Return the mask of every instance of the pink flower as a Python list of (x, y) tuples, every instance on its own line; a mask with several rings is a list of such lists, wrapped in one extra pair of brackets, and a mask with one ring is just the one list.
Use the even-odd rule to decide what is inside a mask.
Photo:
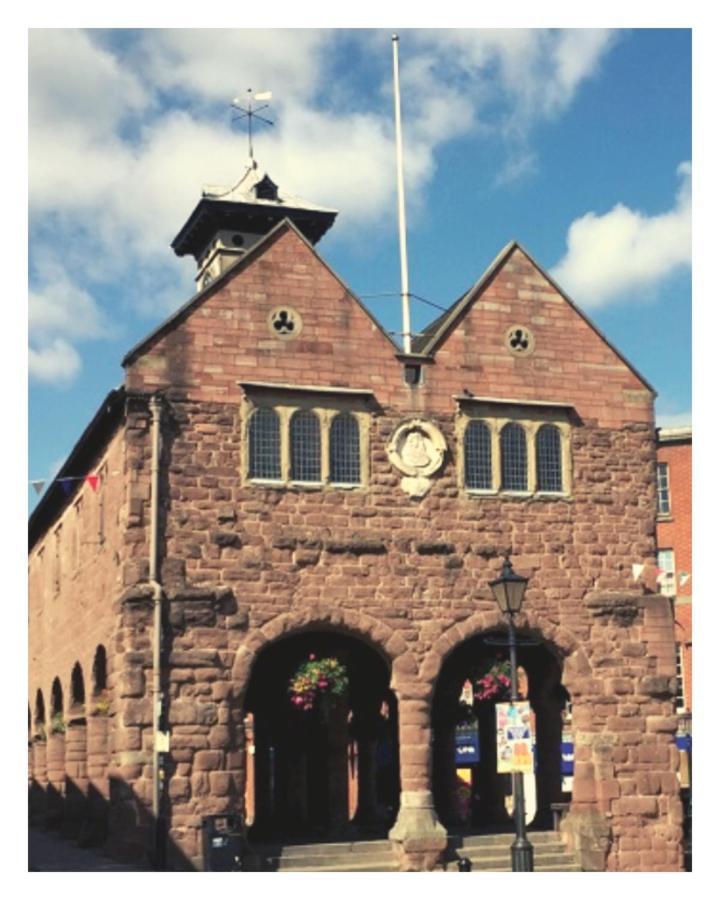
[(316, 659), (315, 654), (311, 653), (309, 655), (309, 659), (310, 661), (314, 661)]

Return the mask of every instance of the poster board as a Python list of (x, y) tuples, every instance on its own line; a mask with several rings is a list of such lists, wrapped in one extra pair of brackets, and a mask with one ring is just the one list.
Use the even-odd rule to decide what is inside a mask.
[(532, 715), (529, 701), (518, 701), (514, 703), (496, 703), (497, 769), (498, 773), (533, 773), (533, 754)]

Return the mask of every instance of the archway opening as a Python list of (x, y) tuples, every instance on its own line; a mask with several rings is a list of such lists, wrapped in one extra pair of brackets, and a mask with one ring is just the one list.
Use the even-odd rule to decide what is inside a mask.
[[(390, 672), (386, 660), (366, 642), (339, 632), (312, 630), (281, 639), (263, 649), (254, 665), (243, 707), (246, 742), (246, 809), (251, 839), (322, 840), (385, 837), (395, 818), (399, 805), (399, 765), (396, 699), (389, 686)], [(327, 692), (318, 691), (310, 707), (294, 698), (289, 686), (303, 665), (311, 662), (324, 664), (332, 659), (347, 672), (347, 689), (329, 698)]]
[[(449, 831), (508, 832), (513, 831), (511, 775), (498, 773), (496, 703), (509, 701), (509, 673), (507, 632), (501, 628), (477, 635), (460, 644), (446, 659), (438, 677), (432, 708), (433, 740), (433, 790), (435, 806), (440, 819)], [(558, 651), (535, 634), (520, 631), (518, 637), (519, 693), (530, 703), (533, 740), (533, 773), (525, 775), (526, 819), (530, 828), (550, 828), (553, 822), (552, 805), (570, 799), (564, 788), (562, 756), (563, 726), (570, 713), (570, 697), (562, 682), (562, 658)]]

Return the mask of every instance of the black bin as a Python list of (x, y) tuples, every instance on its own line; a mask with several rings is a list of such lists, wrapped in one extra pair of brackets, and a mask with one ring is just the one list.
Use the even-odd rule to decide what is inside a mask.
[(203, 817), (202, 824), (204, 871), (243, 871), (242, 857), (245, 844), (243, 829), (242, 816), (230, 814), (217, 814)]

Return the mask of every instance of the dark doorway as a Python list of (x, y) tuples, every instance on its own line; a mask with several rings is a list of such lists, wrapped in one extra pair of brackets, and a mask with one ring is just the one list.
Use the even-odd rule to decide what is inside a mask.
[[(494, 832), (513, 831), (511, 789), (511, 775), (497, 774), (495, 704), (509, 700), (509, 691), (482, 700), (479, 682), (488, 671), (497, 684), (502, 673), (509, 673), (505, 631), (498, 630), (479, 635), (464, 642), (449, 655), (439, 675), (433, 702), (433, 791), (436, 810), (441, 821), (451, 831), (465, 830)], [(563, 717), (569, 703), (569, 695), (561, 683), (562, 668), (560, 659), (547, 644), (521, 632), (518, 659), (520, 693), (528, 699), (534, 713), (535, 747), (535, 777), (529, 786), (532, 800), (528, 808), (537, 810), (529, 824), (533, 828), (549, 828), (553, 824), (551, 805), (568, 798), (562, 793), (562, 763)]]
[[(245, 739), (252, 741), (252, 759), (248, 766), (253, 803), (250, 839), (283, 839), (322, 840), (385, 837), (396, 816), (399, 804), (399, 762), (397, 732), (397, 702), (389, 687), (389, 668), (381, 656), (361, 640), (334, 632), (313, 631), (282, 639), (261, 651), (253, 670), (244, 706), (245, 722), (252, 721), (252, 734)], [(320, 661), (334, 659), (347, 671), (348, 687), (345, 694), (326, 702), (326, 695), (321, 695), (309, 711), (292, 702), (288, 686), (301, 665), (311, 658)]]

